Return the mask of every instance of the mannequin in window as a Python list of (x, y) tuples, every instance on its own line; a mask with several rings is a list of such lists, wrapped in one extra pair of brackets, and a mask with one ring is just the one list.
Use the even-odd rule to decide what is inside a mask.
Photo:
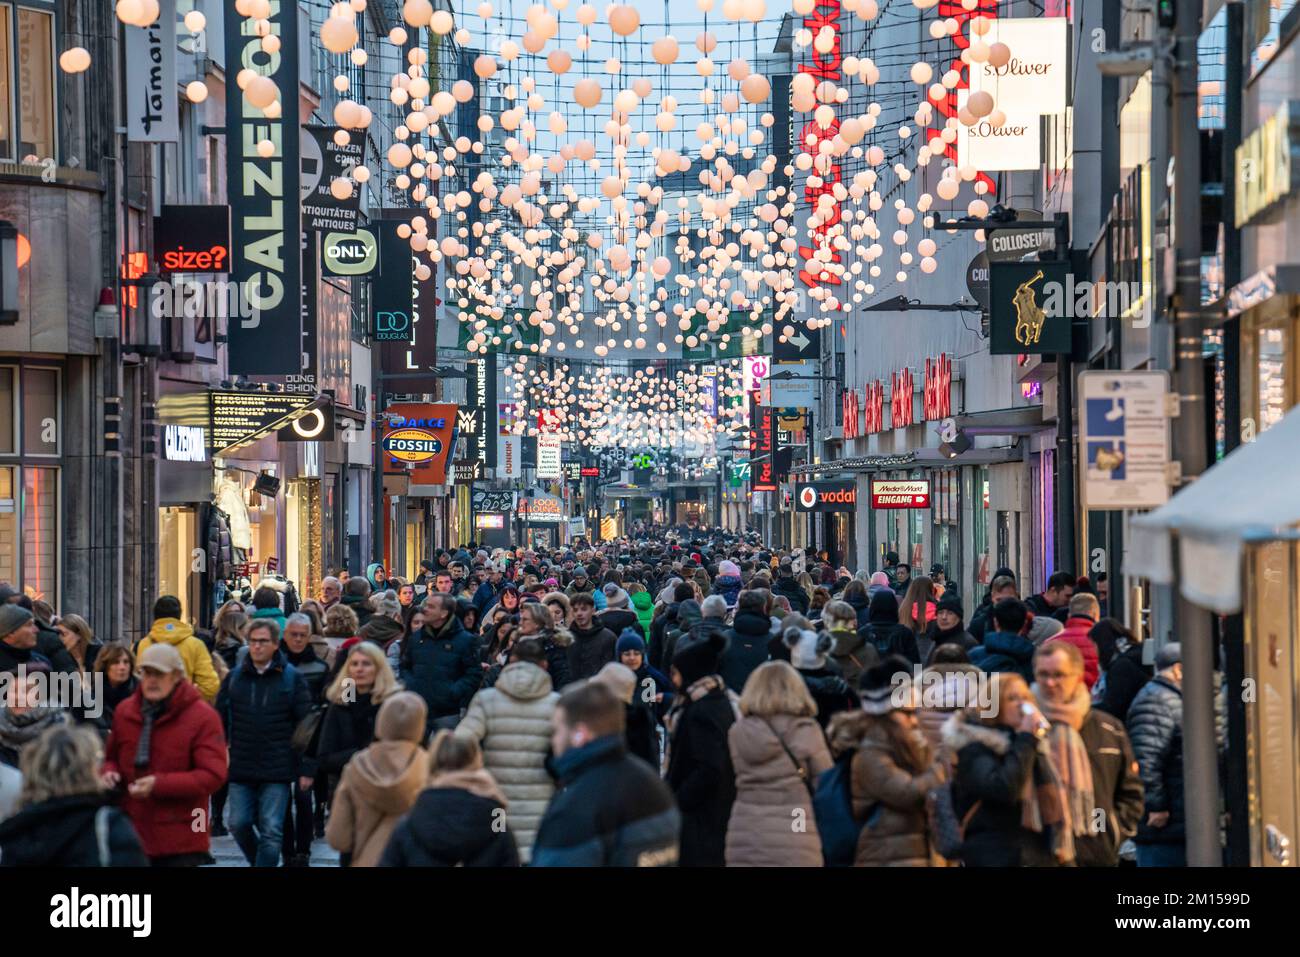
[(246, 555), (252, 547), (252, 535), (247, 507), (237, 473), (233, 471), (226, 471), (216, 486), (216, 504), (229, 518), (231, 542), (234, 548), (239, 549)]

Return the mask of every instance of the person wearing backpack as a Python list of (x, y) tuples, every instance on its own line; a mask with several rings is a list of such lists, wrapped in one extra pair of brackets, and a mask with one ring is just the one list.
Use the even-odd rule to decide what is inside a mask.
[[(823, 866), (822, 846), (813, 812), (811, 789), (818, 777), (833, 766), (831, 756), (816, 718), (817, 707), (801, 675), (787, 662), (767, 662), (756, 668), (746, 681), (739, 705), (742, 717), (728, 729), (728, 746), (735, 775), (736, 793), (726, 833), (725, 861), (727, 866)], [(803, 827), (791, 826), (801, 820)]]
[(928, 793), (944, 782), (944, 766), (935, 757), (921, 729), (917, 713), (920, 695), (912, 682), (910, 663), (895, 655), (864, 671), (860, 683), (862, 708), (837, 720), (832, 733), (838, 748), (851, 752), (850, 791), (854, 819), (862, 825), (855, 850), (854, 867), (892, 866), (923, 867), (940, 863), (931, 848), (926, 803)]

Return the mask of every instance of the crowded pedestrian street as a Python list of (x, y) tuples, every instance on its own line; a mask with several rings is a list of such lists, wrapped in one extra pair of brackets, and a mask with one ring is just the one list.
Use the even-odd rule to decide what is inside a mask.
[[(171, 939), (179, 915), (231, 893), (323, 902), (358, 888), (369, 900), (409, 903), (399, 870), (472, 867), (524, 885), (559, 867), (577, 884), (594, 868), (670, 868), (684, 898), (705, 867), (727, 869), (704, 893), (800, 868), (900, 903), (989, 893), (978, 869), (1003, 868), (1006, 895), (1077, 894), (1087, 934), (1136, 930), (1232, 931), (1267, 926), (1300, 836), (1300, 322), (1300, 180), (1300, 1), (1247, 0), (0, 0), (0, 635), (0, 867), (29, 868), (24, 893), (52, 930), (106, 928)], [(447, 877), (428, 887), (483, 905), (486, 886)], [(856, 869), (903, 868), (887, 883)]]

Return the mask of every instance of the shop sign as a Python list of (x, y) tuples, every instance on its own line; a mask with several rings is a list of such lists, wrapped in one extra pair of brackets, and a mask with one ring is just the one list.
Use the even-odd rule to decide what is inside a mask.
[(207, 458), (204, 431), (202, 427), (170, 424), (164, 426), (164, 456), (167, 461), (190, 462), (204, 462)]
[(505, 515), (498, 513), (480, 513), (474, 515), (474, 528), (481, 530), (500, 530), (505, 528)]
[(856, 482), (852, 480), (800, 483), (796, 488), (794, 497), (797, 512), (849, 512), (856, 511)]
[(410, 343), (414, 341), (414, 298), (412, 285), (413, 271), (410, 244), (398, 235), (399, 220), (378, 220), (374, 225), (379, 237), (380, 270), (385, 280), (371, 284), (371, 298), (372, 338), (378, 341)]
[(756, 467), (752, 470), (751, 487), (752, 491), (776, 491), (777, 484), (775, 464), (773, 460), (776, 448), (773, 408), (753, 402), (751, 409), (750, 454), (752, 464)]
[[(298, 5), (280, 2), (270, 5), (270, 14), (263, 22), (281, 42), (276, 54), (262, 49), (262, 38), (232, 2), (224, 4), (225, 64), (239, 64), (273, 80), (279, 88), (280, 116), (272, 120), (248, 104), (238, 83), (226, 83), (227, 192), (232, 210), (230, 278), (242, 287), (244, 300), (254, 305), (254, 315), (229, 322), (228, 370), (231, 375), (287, 376), (301, 372), (301, 269)], [(276, 145), (271, 157), (261, 157), (255, 147), (264, 139)]]
[(1170, 426), (1167, 413), (1169, 378), (1165, 371), (1140, 371), (1122, 372), (1092, 371), (1078, 375), (1078, 398), (1080, 409), (1079, 460), (1083, 475), (1081, 486), (1084, 509), (1097, 510), (1145, 509), (1161, 506), (1169, 499)]
[(581, 478), (597, 478), (601, 477), (601, 468), (594, 466), (584, 466), (580, 468), (579, 473)]
[(470, 429), (463, 426), (460, 431), (470, 440), (472, 456), (478, 460), (484, 469), (495, 466), (497, 459), (497, 443), (489, 440), (489, 414), (496, 406), (496, 354), (488, 354), (467, 362), (470, 376), (468, 380)]
[(770, 370), (771, 360), (769, 356), (748, 356), (743, 359), (743, 386), (745, 394), (750, 394), (759, 390), (760, 385), (766, 378)]
[(1013, 51), (1010, 61), (998, 68), (987, 61), (969, 65), (969, 92), (986, 91), (993, 96), (997, 105), (1008, 117), (1063, 113), (1067, 106), (1070, 62), (1067, 18), (1030, 17), (1026, 18), (992, 18), (990, 30), (982, 39), (988, 46), (1001, 41)]
[[(1031, 254), (1054, 254), (1057, 246), (1057, 233), (1054, 225), (1046, 225), (1041, 229), (1015, 228), (994, 229), (989, 231), (985, 252), (990, 263), (1013, 261), (1017, 262)], [(991, 272), (987, 279), (991, 283)]]
[[(1038, 170), (1041, 165), (1041, 121), (1038, 112), (1008, 114), (1001, 126), (994, 126), (988, 117), (978, 120), (969, 126), (958, 123), (956, 143), (959, 165), (968, 165), (984, 172)], [(969, 95), (969, 91), (959, 90), (957, 98), (959, 109), (965, 108)]]
[(923, 395), (924, 416), (926, 421), (940, 420), (951, 416), (951, 393), (952, 365), (951, 358), (945, 353), (936, 358), (926, 358), (925, 365)]
[(471, 504), (474, 512), (511, 512), (515, 510), (516, 492), (512, 490), (502, 490), (474, 489), (471, 494)]
[[(820, 41), (805, 48), (807, 59), (797, 63), (797, 73), (810, 75), (818, 85), (826, 83), (836, 87), (842, 82), (841, 0), (813, 0), (811, 8), (802, 18), (803, 29), (816, 38), (829, 34), (828, 49), (820, 49)], [(817, 256), (830, 246), (830, 237), (841, 223), (841, 204), (837, 201), (831, 206), (830, 213), (812, 228), (812, 243), (798, 246), (798, 252), (803, 265), (799, 273), (800, 280), (809, 288), (840, 285), (842, 281), (838, 274), (826, 269)], [(823, 195), (832, 195), (842, 183), (842, 166), (833, 161), (818, 177), (805, 177), (802, 199), (808, 218), (815, 212)], [(827, 125), (810, 118), (802, 127), (797, 138), (801, 148), (816, 156), (823, 141), (833, 141), (839, 133), (839, 121), (833, 117)], [(830, 261), (839, 264), (841, 260), (840, 251), (830, 248)]]
[(223, 451), (249, 442), (283, 428), (299, 417), (309, 414), (307, 407), (317, 402), (314, 397), (280, 393), (229, 391), (212, 391), (208, 393), (211, 424), (210, 448), (215, 452)]
[(357, 229), (362, 190), (354, 186), (347, 199), (340, 200), (332, 194), (331, 185), (335, 179), (349, 178), (355, 168), (363, 162), (363, 143), (358, 137), (350, 137), (341, 146), (334, 138), (341, 128), (334, 126), (303, 126), (301, 130), (302, 203), (303, 229), (310, 232), (354, 233)]
[(1296, 189), (1300, 163), (1295, 161), (1293, 152), (1300, 143), (1300, 101), (1284, 101), (1270, 118), (1248, 136), (1236, 150), (1235, 225), (1239, 228), (1262, 216)]
[(327, 276), (344, 277), (366, 275), (375, 271), (378, 264), (378, 240), (370, 229), (357, 229), (354, 233), (330, 232), (324, 236), (322, 254), (323, 274)]
[(884, 387), (880, 380), (865, 384), (864, 388), (863, 435), (875, 434), (883, 431)]
[(230, 207), (225, 205), (164, 205), (159, 216), (153, 219), (154, 257), (159, 273), (225, 273), (230, 265)]
[(567, 518), (561, 500), (553, 496), (536, 495), (531, 498), (520, 498), (518, 505), (518, 513), (525, 522), (535, 523), (559, 524)]
[(930, 504), (930, 480), (871, 480), (871, 507), (878, 509), (891, 509), (928, 508)]
[(124, 105), (127, 116), (127, 135), (130, 142), (179, 142), (179, 104), (176, 70), (177, 49), (175, 0), (161, 0), (159, 18), (148, 27), (125, 26), (125, 62), (131, 65), (126, 71), (126, 91)]
[(562, 439), (557, 435), (544, 434), (537, 437), (537, 478), (542, 479), (558, 479), (562, 477)]
[(517, 478), (521, 476), (521, 464), (522, 448), (521, 437), (514, 435), (499, 435), (497, 439), (497, 454), (498, 458), (497, 475), (502, 478)]
[(966, 273), (966, 283), (968, 292), (978, 305), (987, 313), (989, 306), (989, 267), (990, 261), (986, 251), (980, 250), (968, 265)]
[(383, 427), (381, 442), (386, 471), (397, 473), (409, 472), (411, 484), (423, 486), (443, 485), (447, 482), (450, 451), (453, 446), (457, 408), (455, 404), (398, 403), (390, 406), (380, 414)]
[(1070, 287), (1070, 265), (1066, 262), (995, 262), (991, 264), (990, 353), (994, 355), (1039, 354), (1069, 354), (1072, 349), (1072, 314), (1075, 303), (1065, 294)]
[(891, 375), (891, 429), (909, 426), (915, 423), (914, 406), (914, 381), (910, 368), (905, 368)]
[(295, 419), (277, 432), (278, 440), (284, 442), (298, 442), (333, 441), (336, 433), (336, 421), (333, 401), (330, 400), (316, 408), (310, 410)]

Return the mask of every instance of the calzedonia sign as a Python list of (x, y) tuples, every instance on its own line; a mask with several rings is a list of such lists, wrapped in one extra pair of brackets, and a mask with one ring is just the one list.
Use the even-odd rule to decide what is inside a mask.
[(930, 504), (930, 484), (928, 480), (871, 480), (871, 506), (875, 509), (891, 509), (928, 508)]
[[(270, 14), (264, 22), (281, 43), (276, 53), (265, 52), (253, 20), (240, 15), (234, 3), (224, 3), (225, 63), (231, 66), (231, 80), (238, 64), (274, 81), (279, 89), (280, 116), (272, 120), (250, 103), (237, 83), (227, 82), (226, 120), (227, 180), (232, 222), (230, 279), (243, 287), (244, 300), (252, 305), (250, 315), (230, 320), (228, 370), (233, 375), (283, 376), (300, 373), (301, 281), (298, 5), (280, 0), (270, 3)], [(259, 156), (258, 144), (265, 140), (274, 145), (270, 157)]]
[(797, 512), (847, 512), (856, 511), (856, 482), (852, 480), (801, 483), (796, 488), (794, 498)]

